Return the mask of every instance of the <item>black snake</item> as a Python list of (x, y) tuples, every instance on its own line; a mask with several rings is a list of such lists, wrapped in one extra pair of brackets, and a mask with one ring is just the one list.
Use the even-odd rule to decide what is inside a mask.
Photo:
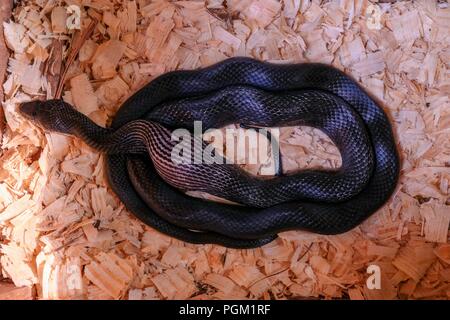
[[(271, 64), (247, 58), (232, 58), (203, 69), (169, 72), (155, 79), (133, 95), (121, 106), (110, 128), (101, 128), (62, 100), (35, 101), (22, 104), (20, 108), (21, 113), (45, 129), (78, 136), (94, 147), (107, 153), (107, 171), (111, 187), (128, 209), (143, 221), (161, 232), (190, 243), (214, 243), (237, 248), (257, 247), (272, 241), (280, 231), (300, 229), (323, 234), (338, 234), (354, 228), (384, 204), (395, 189), (399, 174), (399, 160), (390, 124), (383, 110), (352, 79), (333, 67), (321, 64)], [(292, 175), (284, 175), (267, 180), (247, 174), (234, 165), (226, 164), (188, 163), (176, 164), (169, 158), (176, 143), (171, 140), (171, 128), (191, 128), (196, 120), (202, 121), (203, 130), (218, 128), (231, 123), (262, 127), (294, 125), (309, 125), (323, 130), (339, 148), (343, 164), (338, 171), (304, 170)], [(189, 190), (204, 191), (245, 205), (220, 204), (190, 197), (181, 192)], [(195, 137), (187, 143), (194, 145)]]

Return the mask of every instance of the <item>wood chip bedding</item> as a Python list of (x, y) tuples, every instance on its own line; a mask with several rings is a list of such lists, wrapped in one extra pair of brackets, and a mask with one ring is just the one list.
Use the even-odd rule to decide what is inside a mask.
[[(27, 0), (14, 10), (12, 19), (3, 24), (6, 43), (10, 51), (4, 90), (3, 108), (6, 120), (1, 143), (0, 168), (0, 267), (3, 280), (0, 284), (0, 298), (48, 299), (268, 299), (333, 298), (366, 299), (450, 299), (449, 191), (450, 169), (450, 9), (446, 1), (290, 0), (218, 0), (198, 1), (128, 0)], [(54, 133), (44, 133), (18, 115), (16, 109), (19, 102), (58, 95), (58, 80), (63, 77), (62, 97), (101, 125), (107, 125), (122, 102), (151, 79), (170, 70), (199, 68), (238, 54), (274, 62), (322, 62), (332, 64), (353, 76), (371, 93), (379, 99), (392, 120), (402, 158), (402, 174), (399, 186), (389, 203), (356, 229), (342, 235), (325, 236), (296, 231), (282, 233), (275, 242), (254, 250), (237, 250), (211, 245), (191, 245), (162, 235), (134, 218), (123, 206), (109, 188), (104, 176), (103, 157), (79, 140)], [(310, 167), (333, 168), (340, 165), (339, 153), (326, 135), (312, 128), (297, 127), (280, 129), (281, 150), (285, 172)], [(66, 23), (70, 16), (66, 8), (72, 5), (81, 8), (81, 32), (73, 39), (75, 31), (68, 28)], [(381, 273), (381, 289), (369, 289), (367, 267), (376, 265)], [(71, 49), (77, 42), (79, 54), (69, 64)], [(249, 171), (260, 174), (261, 166), (247, 165)], [(80, 38), (91, 23), (92, 33), (87, 39)], [(63, 75), (63, 61), (69, 66)]]

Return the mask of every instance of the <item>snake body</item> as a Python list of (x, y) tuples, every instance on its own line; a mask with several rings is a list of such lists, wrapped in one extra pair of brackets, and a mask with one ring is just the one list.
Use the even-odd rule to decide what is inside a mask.
[[(171, 236), (191, 243), (218, 243), (229, 247), (246, 248), (260, 246), (273, 240), (280, 231), (299, 229), (325, 234), (338, 234), (354, 228), (384, 204), (395, 189), (399, 174), (399, 160), (389, 120), (377, 103), (349, 77), (335, 68), (321, 64), (271, 64), (247, 58), (232, 58), (203, 69), (169, 72), (155, 79), (131, 96), (120, 108), (110, 128), (101, 128), (60, 100), (26, 103), (21, 106), (21, 112), (46, 129), (76, 135), (94, 147), (107, 153), (107, 171), (111, 187), (129, 210), (146, 223)], [(203, 130), (218, 128), (231, 123), (268, 127), (303, 124), (319, 128), (329, 135), (340, 151), (343, 165), (336, 171), (305, 170), (294, 174), (263, 180), (245, 173), (234, 165), (222, 164), (174, 164), (169, 157), (174, 146), (169, 129), (180, 128), (192, 129), (193, 121), (202, 121)], [(246, 205), (240, 206), (210, 202), (186, 196), (183, 192), (191, 190), (203, 191)]]

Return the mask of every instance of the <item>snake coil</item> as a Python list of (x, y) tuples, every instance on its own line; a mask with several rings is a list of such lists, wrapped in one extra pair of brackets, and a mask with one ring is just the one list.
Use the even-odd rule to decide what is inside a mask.
[[(191, 243), (214, 243), (237, 248), (248, 248), (260, 246), (273, 240), (280, 231), (299, 229), (324, 234), (338, 234), (354, 228), (382, 206), (394, 191), (399, 175), (399, 159), (389, 121), (382, 109), (356, 82), (337, 69), (323, 64), (272, 64), (247, 58), (232, 58), (203, 69), (169, 72), (155, 79), (134, 94), (121, 106), (109, 129), (100, 128), (78, 112), (65, 107), (62, 101), (33, 102), (21, 105), (21, 112), (41, 124), (44, 128), (77, 135), (107, 154), (107, 173), (111, 187), (128, 209), (147, 224), (166, 234)], [(212, 164), (173, 166), (165, 153), (171, 145), (169, 135), (162, 128), (192, 128), (194, 121), (201, 121), (204, 130), (238, 122), (250, 126), (278, 126), (304, 124), (319, 128), (328, 134), (341, 152), (342, 166), (337, 172), (308, 170), (264, 181), (243, 173), (232, 166)], [(187, 196), (180, 189), (198, 188), (245, 205), (241, 206), (215, 203)], [(131, 139), (146, 140), (147, 149), (132, 143)]]

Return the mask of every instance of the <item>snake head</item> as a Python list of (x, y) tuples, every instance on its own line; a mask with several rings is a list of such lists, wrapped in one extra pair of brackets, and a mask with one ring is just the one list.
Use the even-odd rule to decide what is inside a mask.
[(19, 107), (19, 113), (27, 119), (43, 128), (44, 130), (55, 131), (61, 133), (70, 133), (70, 128), (71, 128), (69, 115), (76, 112), (72, 106), (62, 100), (53, 99), (55, 100), (42, 101), (38, 100), (22, 103)]

